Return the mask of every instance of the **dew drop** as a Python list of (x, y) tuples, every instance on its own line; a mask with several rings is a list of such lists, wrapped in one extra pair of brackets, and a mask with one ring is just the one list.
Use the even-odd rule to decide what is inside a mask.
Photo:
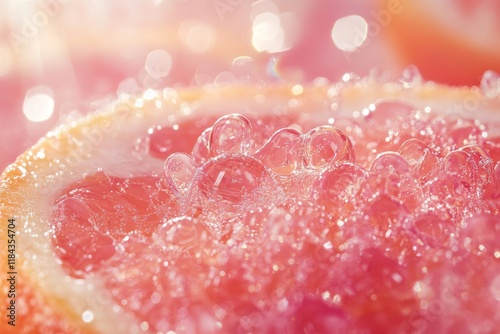
[(420, 72), (417, 67), (418, 66), (412, 65), (411, 65), (404, 69), (401, 77), (399, 80), (402, 84), (404, 88), (410, 88), (414, 86), (414, 85), (418, 85), (422, 83), (422, 77)]
[(167, 181), (179, 194), (184, 195), (188, 190), (196, 170), (196, 163), (190, 155), (183, 153), (174, 153), (167, 158), (164, 164), (164, 173), (166, 177)]
[(270, 139), (255, 153), (254, 157), (260, 160), (267, 168), (280, 175), (289, 175), (295, 171), (299, 164), (299, 155), (301, 135), (297, 130), (288, 128), (281, 129), (274, 133)]
[(209, 144), (210, 154), (211, 158), (225, 154), (230, 154), (241, 153), (246, 154), (250, 144), (251, 125), (249, 120), (244, 116), (237, 114), (233, 114), (220, 117), (213, 126), (211, 131)]
[(500, 75), (497, 73), (493, 71), (489, 70), (484, 73), (481, 80), (480, 86), (481, 90), (486, 97), (491, 98), (495, 98), (500, 96)]
[(304, 159), (307, 166), (316, 169), (323, 168), (335, 162), (346, 161), (355, 162), (355, 155), (353, 146), (347, 135), (337, 128), (332, 126), (321, 126), (313, 129), (305, 135), (304, 142)]

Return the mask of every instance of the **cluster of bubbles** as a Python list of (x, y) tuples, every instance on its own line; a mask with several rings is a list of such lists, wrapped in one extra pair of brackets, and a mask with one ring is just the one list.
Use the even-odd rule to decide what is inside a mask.
[[(175, 299), (194, 294), (186, 286), (206, 283), (214, 303), (222, 302), (226, 290), (236, 289), (241, 297), (265, 301), (265, 307), (254, 304), (243, 310), (222, 306), (224, 316), (214, 315), (214, 327), (237, 323), (239, 330), (277, 330), (291, 318), (312, 310), (318, 319), (311, 316), (295, 325), (328, 331), (325, 318), (343, 328), (388, 328), (393, 325), (403, 330), (420, 330), (421, 325), (436, 329), (454, 329), (459, 322), (454, 313), (445, 310), (455, 304), (472, 315), (466, 329), (492, 328), (500, 323), (497, 319), (483, 326), (487, 307), (497, 307), (500, 300), (500, 277), (496, 271), (500, 250), (493, 240), (500, 230), (500, 165), (497, 139), (486, 136), (487, 127), (476, 121), (456, 119), (417, 109), (399, 101), (382, 101), (372, 105), (357, 121), (337, 119), (330, 125), (317, 126), (304, 133), (295, 124), (279, 129), (262, 146), (254, 139), (258, 131), (244, 115), (234, 114), (223, 116), (201, 134), (190, 153), (172, 153), (164, 162), (164, 178), (181, 203), (180, 215), (160, 225), (152, 235), (155, 243), (173, 263), (202, 263), (208, 266), (197, 282), (186, 283)], [(388, 322), (371, 318), (360, 310), (367, 305), (392, 313)], [(182, 330), (197, 323), (196, 316), (184, 318), (175, 328)], [(478, 283), (486, 287), (474, 297), (458, 292), (473, 289)], [(481, 300), (484, 307), (467, 307), (473, 300)], [(401, 304), (407, 302), (408, 308), (388, 307)], [(175, 273), (180, 276), (183, 269), (176, 268)], [(265, 291), (271, 291), (272, 296), (267, 298)], [(466, 275), (461, 268), (470, 268)], [(352, 315), (361, 311), (359, 318)]]
[(286, 190), (291, 183), (296, 184), (299, 175), (305, 179), (337, 163), (355, 161), (354, 149), (351, 142), (345, 133), (330, 125), (319, 126), (304, 134), (292, 127), (283, 128), (275, 132), (262, 146), (257, 148), (252, 137), (252, 125), (245, 116), (238, 114), (230, 114), (222, 117), (200, 135), (191, 153), (174, 153), (167, 158), (164, 165), (164, 171), (167, 182), (176, 192), (187, 215), (210, 214), (204, 216), (205, 221), (220, 220), (220, 214), (231, 212), (237, 214), (262, 207), (281, 204), (293, 198), (303, 197), (299, 189), (295, 196)]
[[(149, 178), (110, 180), (119, 193), (105, 197), (114, 205), (126, 203), (131, 208), (119, 213), (124, 222), (135, 222), (128, 230), (109, 233), (114, 237), (113, 254), (99, 271), (116, 301), (141, 321), (140, 330), (159, 332), (279, 332), (286, 328), (291, 332), (330, 332), (333, 327), (343, 332), (369, 329), (382, 332), (389, 329), (404, 332), (493, 332), (500, 324), (500, 318), (490, 310), (498, 309), (500, 301), (500, 250), (497, 240), (500, 234), (500, 142), (493, 125), (413, 106), (403, 101), (381, 100), (347, 116), (340, 111), (328, 120), (304, 120), (285, 113), (276, 116), (279, 122), (251, 114), (230, 114), (209, 122), (212, 126), (200, 132), (198, 124), (155, 127), (143, 141), (148, 144), (143, 153), (164, 161), (163, 174)], [(411, 68), (403, 73), (402, 88), (410, 88), (421, 82), (418, 72)], [(189, 137), (194, 130), (198, 136), (192, 147), (171, 142), (177, 136)], [(99, 183), (99, 190), (107, 194), (109, 189), (104, 178)], [(302, 86), (294, 86), (297, 96), (302, 93)], [(181, 152), (171, 153), (172, 147), (182, 147)], [(467, 314), (468, 323), (462, 323), (463, 314)], [(491, 88), (493, 78), (483, 84)], [(88, 186), (82, 187), (82, 193), (88, 194)], [(348, 86), (351, 75), (342, 82)], [(117, 220), (114, 211), (108, 219)]]
[[(481, 124), (462, 120), (458, 121), (429, 115), (401, 102), (385, 101), (370, 106), (368, 114), (357, 123), (349, 123), (345, 132), (332, 125), (321, 125), (303, 134), (293, 125), (277, 131), (259, 148), (251, 136), (260, 129), (252, 130), (251, 122), (244, 115), (234, 114), (223, 116), (201, 134), (191, 153), (173, 153), (165, 160), (164, 169), (165, 178), (177, 195), (186, 216), (203, 216), (205, 221), (220, 221), (220, 214), (230, 212), (240, 215), (247, 211), (295, 202), (319, 204), (327, 216), (331, 207), (340, 207), (349, 202), (355, 203), (358, 208), (383, 195), (413, 213), (423, 213), (438, 207), (444, 208), (438, 215), (444, 216), (451, 215), (460, 221), (474, 213), (496, 211), (492, 200), (497, 194), (500, 183), (500, 164), (496, 164), (483, 147), (485, 129)], [(361, 154), (357, 161), (355, 154), (355, 148)], [(378, 143), (385, 136), (385, 141)]]

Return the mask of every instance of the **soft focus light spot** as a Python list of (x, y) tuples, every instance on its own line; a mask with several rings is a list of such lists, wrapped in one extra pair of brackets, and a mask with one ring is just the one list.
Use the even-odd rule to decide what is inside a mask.
[(52, 115), (54, 111), (54, 102), (52, 90), (47, 86), (39, 86), (32, 88), (27, 91), (23, 105), (23, 112), (27, 119), (33, 122), (42, 122), (48, 120)]
[(152, 100), (158, 98), (159, 96), (157, 91), (152, 89), (146, 89), (148, 90), (144, 91), (143, 96), (142, 94), (143, 99), (148, 100)]
[(253, 27), (252, 44), (257, 51), (260, 52), (266, 51), (272, 53), (283, 51), (288, 48), (285, 44), (285, 39), (284, 32), (282, 28), (279, 16), (270, 12), (265, 12), (256, 16), (255, 20), (253, 22)]
[(208, 51), (214, 46), (216, 37), (216, 33), (212, 26), (206, 24), (198, 21), (193, 20), (189, 20), (182, 23), (179, 29), (179, 36), (183, 43), (189, 47), (191, 51), (198, 53), (203, 53)]
[(292, 94), (294, 95), (298, 95), (302, 94), (303, 90), (303, 86), (297, 84), (292, 87)]
[(336, 47), (340, 50), (350, 52), (354, 51), (362, 45), (366, 41), (368, 30), (368, 24), (362, 17), (355, 15), (350, 16), (342, 17), (336, 21), (334, 25), (331, 33), (331, 37)]
[(89, 323), (93, 321), (94, 317), (93, 313), (87, 310), (88, 311), (84, 311), (82, 315), (82, 319), (85, 323)]
[(148, 54), (145, 65), (146, 72), (153, 78), (158, 79), (164, 77), (168, 75), (171, 69), (172, 63), (172, 59), (170, 55), (166, 51), (158, 49), (153, 51)]
[(149, 323), (145, 321), (143, 321), (140, 325), (140, 329), (143, 331), (147, 331), (149, 328)]

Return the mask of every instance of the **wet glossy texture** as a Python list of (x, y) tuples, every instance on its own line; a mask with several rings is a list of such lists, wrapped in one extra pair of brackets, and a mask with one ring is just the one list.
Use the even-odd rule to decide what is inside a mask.
[[(460, 120), (417, 109), (403, 102), (390, 100), (371, 104), (352, 119), (339, 119), (313, 128), (305, 126), (303, 133), (290, 126), (297, 120), (283, 116), (262, 118), (252, 115), (227, 115), (198, 129), (198, 139), (191, 137), (192, 146), (164, 157), (159, 149), (149, 150), (150, 155), (165, 161), (163, 172), (143, 178), (119, 179), (99, 173), (75, 184), (55, 202), (53, 217), (55, 251), (70, 275), (82, 278), (93, 272), (103, 279), (118, 304), (131, 312), (150, 332), (203, 333), (282, 333), (285, 328), (291, 333), (361, 332), (368, 330), (376, 332), (454, 333), (493, 332), (500, 327), (500, 262), (500, 191), (500, 165), (496, 146), (500, 140), (487, 134), (488, 127), (473, 120)], [(168, 139), (158, 135), (172, 130), (154, 130), (142, 139), (157, 146)], [(418, 84), (420, 75), (409, 68), (402, 79), (403, 87)]]

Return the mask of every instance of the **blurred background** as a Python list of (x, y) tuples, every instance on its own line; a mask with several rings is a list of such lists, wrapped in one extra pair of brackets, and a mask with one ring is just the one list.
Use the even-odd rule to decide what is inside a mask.
[[(309, 82), (320, 76), (332, 81), (341, 80), (346, 73), (354, 73), (359, 76), (374, 75), (397, 81), (407, 66), (415, 65), (424, 79), (452, 85), (480, 85), (485, 70), (492, 70), (493, 79), (500, 82), (494, 72), (500, 72), (500, 1), (490, 0), (256, 0), (1, 0), (0, 12), (0, 171), (54, 126), (94, 111), (121, 94), (131, 94), (146, 89), (244, 81), (255, 82), (283, 80)], [(404, 75), (415, 75), (415, 68), (411, 67)]]

